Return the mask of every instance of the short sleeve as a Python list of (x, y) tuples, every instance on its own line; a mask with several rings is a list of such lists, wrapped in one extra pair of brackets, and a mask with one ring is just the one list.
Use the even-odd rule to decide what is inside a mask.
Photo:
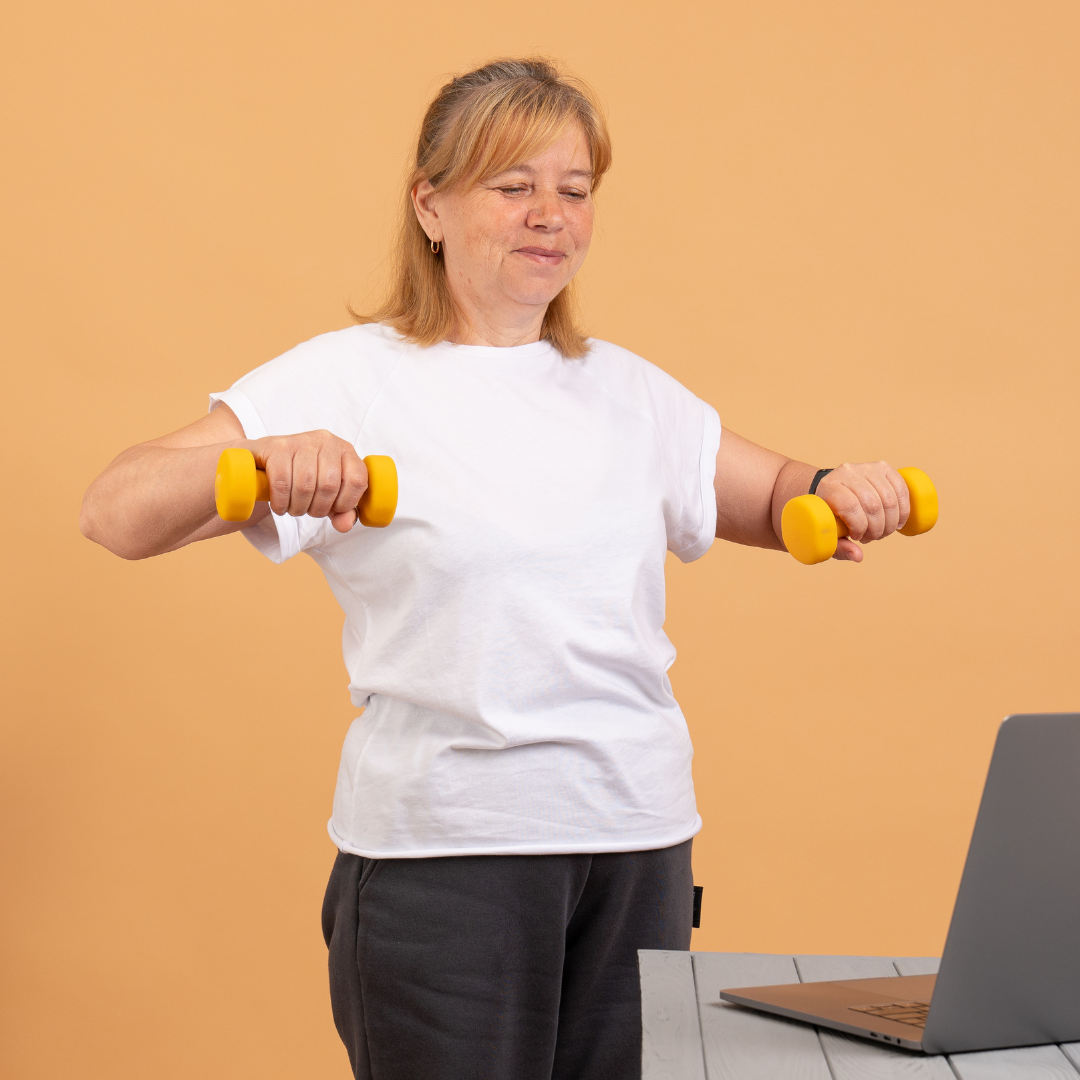
[[(210, 410), (224, 402), (234, 412), (249, 440), (323, 429), (355, 445), (365, 414), (395, 360), (374, 327), (355, 327), (315, 337), (247, 374), (227, 390), (210, 394)], [(242, 532), (255, 548), (278, 564), (325, 541), (331, 526), (328, 519), (271, 515)]]
[[(712, 406), (695, 397), (687, 410), (691, 415), (677, 430), (661, 433), (666, 452), (671, 462), (671, 478), (679, 493), (668, 519), (668, 548), (683, 562), (694, 561), (706, 553), (715, 539), (717, 511), (714, 483), (717, 457), (722, 431), (719, 416)], [(700, 418), (691, 416), (695, 410)]]

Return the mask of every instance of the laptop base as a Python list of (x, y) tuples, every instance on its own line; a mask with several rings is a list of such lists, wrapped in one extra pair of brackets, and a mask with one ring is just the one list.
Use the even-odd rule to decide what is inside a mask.
[(867, 1038), (890, 1045), (922, 1052), (923, 1027), (860, 1011), (860, 1007), (887, 1005), (902, 1002), (930, 1002), (937, 976), (933, 975), (907, 976), (801, 983), (722, 990), (720, 996), (722, 1000)]

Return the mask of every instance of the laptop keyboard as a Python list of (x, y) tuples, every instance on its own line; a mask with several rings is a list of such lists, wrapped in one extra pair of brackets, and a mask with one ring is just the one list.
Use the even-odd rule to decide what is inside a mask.
[(849, 1006), (851, 1010), (918, 1027), (925, 1027), (929, 1008), (929, 1002), (907, 1001), (890, 1003), (859, 1006)]

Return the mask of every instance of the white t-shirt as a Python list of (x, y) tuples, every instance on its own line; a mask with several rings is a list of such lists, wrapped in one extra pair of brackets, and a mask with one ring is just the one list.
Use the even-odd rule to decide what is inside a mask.
[(715, 533), (714, 471), (721, 430), (716, 412), (661, 370), (622, 348), (597, 340), (582, 360), (567, 360), (546, 342), (503, 348), (443, 344), (422, 350), (382, 325), (363, 325), (320, 336), (262, 366), (210, 400), (229, 404), (250, 439), (324, 428), (353, 444), (360, 454), (390, 454), (398, 465), (400, 493), (396, 518), (389, 527), (337, 533), (325, 519), (268, 516), (244, 535), (275, 563), (304, 551), (318, 562), (345, 613), (343, 645), (353, 703), (365, 707), (345, 738), (329, 832), (339, 849), (366, 857), (414, 857), (505, 853), (528, 854), (641, 850), (679, 844), (700, 830), (691, 776), (692, 743), (666, 674), (676, 654), (665, 632), (665, 550), (688, 562), (706, 553)]

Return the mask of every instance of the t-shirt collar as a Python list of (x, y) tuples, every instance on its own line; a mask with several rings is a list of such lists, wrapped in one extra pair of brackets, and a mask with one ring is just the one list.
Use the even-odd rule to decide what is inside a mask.
[(446, 341), (440, 343), (432, 348), (445, 352), (449, 357), (485, 359), (500, 361), (509, 361), (550, 355), (554, 348), (549, 341), (541, 340), (523, 345), (506, 347), (467, 345), (457, 344)]

